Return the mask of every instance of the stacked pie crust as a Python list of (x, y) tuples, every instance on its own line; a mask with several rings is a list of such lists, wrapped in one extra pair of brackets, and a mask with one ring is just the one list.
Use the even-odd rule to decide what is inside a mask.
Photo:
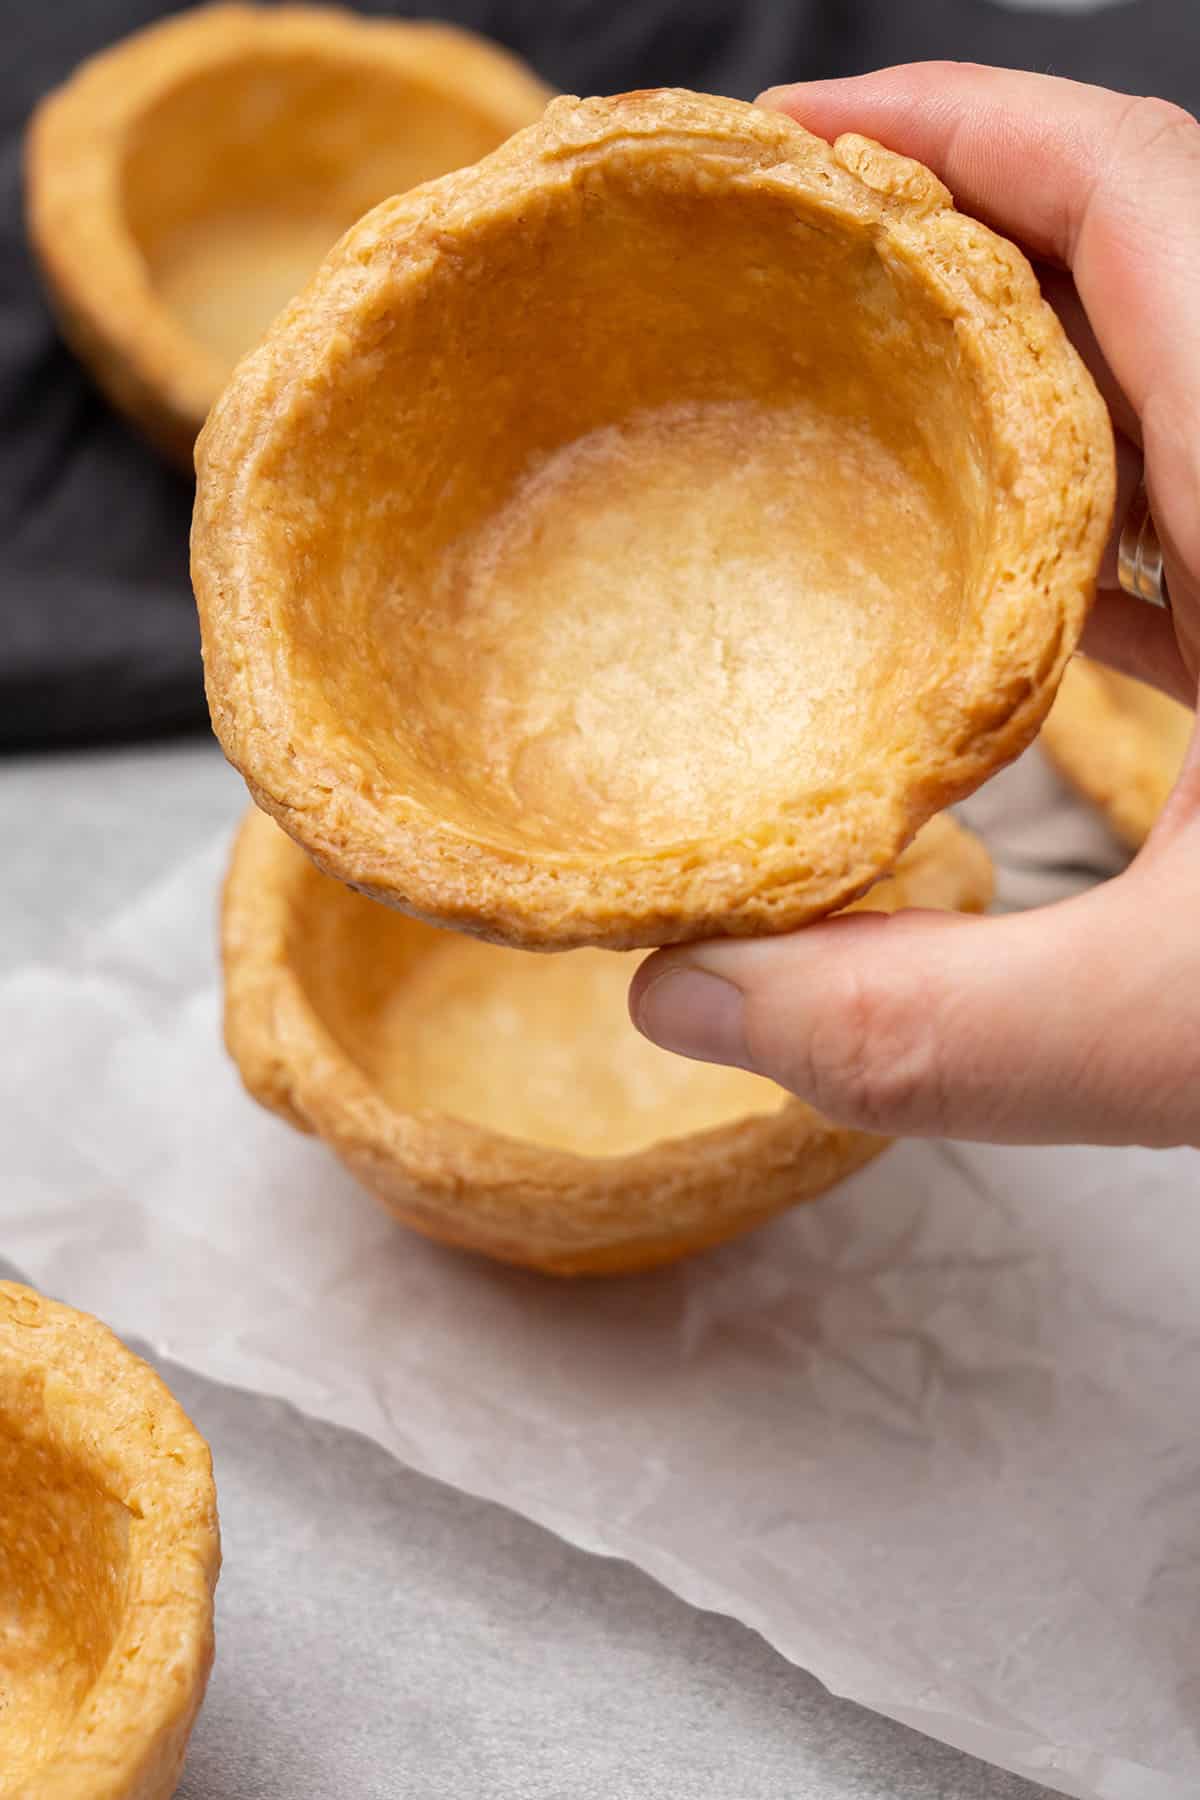
[(561, 1274), (644, 1268), (717, 1241), (825, 1188), (880, 1148), (741, 1073), (681, 1064), (636, 1039), (625, 1018), (626, 950), (713, 935), (781, 932), (851, 904), (982, 906), (990, 886), (984, 854), (939, 813), (1031, 741), (1083, 626), (1111, 516), (1114, 454), (1107, 411), (1018, 251), (957, 211), (930, 171), (855, 136), (829, 146), (782, 117), (706, 95), (656, 91), (551, 104), (540, 121), (476, 163), (381, 205), (357, 223), (233, 377), (198, 442), (193, 564), (213, 725), (260, 807), (243, 828), (226, 893), (224, 938), (228, 1041), (251, 1092), (300, 1128), (316, 1131), (396, 1215), (431, 1236)]
[[(760, 1077), (674, 1058), (641, 1038), (629, 1022), (625, 997), (634, 959), (593, 948), (542, 958), (432, 927), (369, 901), (323, 873), (268, 817), (252, 809), (241, 828), (225, 889), (223, 929), (226, 1040), (252, 1095), (297, 1128), (317, 1134), (394, 1215), (427, 1236), (557, 1274), (605, 1274), (648, 1268), (727, 1239), (824, 1190), (885, 1148), (885, 1139), (839, 1128)], [(908, 906), (981, 910), (991, 896), (991, 863), (979, 842), (944, 816), (928, 824), (888, 877), (859, 905), (889, 912)]]
[(1132, 850), (1141, 846), (1155, 824), (1179, 775), (1195, 724), (1194, 712), (1156, 689), (1088, 659), (1079, 657), (1068, 668), (1040, 739), (1059, 771), (1105, 816), (1116, 835)]
[(32, 238), (66, 333), (112, 399), (173, 458), (190, 465), (195, 434), (237, 361), (309, 278), (330, 246), (370, 205), (481, 155), (539, 115), (550, 93), (516, 58), (476, 35), (444, 25), (366, 19), (337, 7), (214, 5), (195, 8), (134, 34), (87, 62), (38, 108), (27, 145), (28, 209)]
[(747, 1075), (674, 1061), (636, 1037), (625, 1018), (626, 950), (708, 937), (782, 932), (853, 904), (981, 907), (990, 888), (986, 855), (942, 814), (1036, 735), (1082, 630), (1112, 512), (1113, 446), (1107, 411), (1018, 250), (954, 208), (931, 172), (856, 135), (828, 145), (781, 115), (679, 89), (556, 101), (508, 55), (447, 28), (369, 23), (322, 9), (213, 7), (167, 22), (90, 64), (40, 110), (28, 155), (33, 233), (68, 328), (117, 399), (180, 453), (245, 345), (199, 439), (192, 561), (213, 726), (260, 808), (243, 826), (227, 887), (224, 930), (228, 1041), (251, 1091), (300, 1128), (317, 1132), (394, 1212), (427, 1234), (558, 1273), (643, 1268), (719, 1240), (821, 1190), (880, 1149)]

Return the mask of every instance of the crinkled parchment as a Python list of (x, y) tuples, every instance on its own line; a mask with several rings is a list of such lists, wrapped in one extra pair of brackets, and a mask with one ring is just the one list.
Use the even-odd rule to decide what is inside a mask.
[[(213, 927), (224, 842), (166, 876), (140, 903), (55, 965), (28, 965), (0, 983), (0, 1246), (39, 1283), (198, 1369), (366, 1432), (413, 1466), (520, 1511), (588, 1549), (629, 1558), (694, 1603), (735, 1614), (837, 1691), (994, 1761), (1090, 1800), (1183, 1800), (1200, 1789), (1200, 1161), (1187, 1152), (1002, 1149), (929, 1143), (900, 1146), (827, 1198), (724, 1250), (650, 1277), (563, 1285), (434, 1248), (396, 1226), (343, 1175), (324, 1149), (259, 1111), (244, 1095), (220, 1045)], [(1010, 897), (1044, 898), (1096, 852), (1092, 828), (1033, 802), (1018, 783), (1007, 802), (980, 799), (978, 815), (1004, 856)]]

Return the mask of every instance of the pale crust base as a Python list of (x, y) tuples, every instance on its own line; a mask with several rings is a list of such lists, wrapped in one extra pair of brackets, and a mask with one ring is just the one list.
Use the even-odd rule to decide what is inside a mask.
[(539, 115), (551, 93), (516, 57), (475, 34), (447, 25), (364, 19), (348, 9), (324, 6), (213, 4), (155, 23), (90, 59), (38, 106), (27, 137), (26, 172), (30, 234), (66, 336), (112, 401), (170, 456), (190, 469), (195, 435), (237, 361), (311, 275), (327, 250), (361, 213), (384, 198), (479, 157)]
[(786, 930), (847, 904), (890, 866), (921, 825), (1019, 752), (1037, 731), (1084, 621), (1112, 510), (1112, 432), (1105, 407), (1018, 251), (957, 211), (931, 172), (853, 135), (830, 147), (780, 115), (709, 96), (666, 90), (550, 104), (542, 120), (478, 163), (375, 209), (350, 232), (230, 383), (200, 443), (192, 557), (214, 728), (257, 800), (329, 873), (416, 916), (519, 948), (628, 947)]
[[(226, 885), (223, 915), (226, 1039), (251, 1094), (298, 1128), (319, 1134), (357, 1178), (400, 1220), (433, 1238), (556, 1274), (603, 1274), (645, 1269), (729, 1238), (824, 1190), (885, 1148), (885, 1139), (836, 1127), (760, 1078), (669, 1057), (637, 1036), (624, 1008), (633, 959), (589, 949), (550, 960), (491, 946), (423, 925), (362, 898), (321, 873), (264, 814), (251, 810), (240, 832)], [(982, 910), (991, 895), (991, 862), (978, 842), (945, 817), (934, 819), (862, 905), (887, 912), (913, 906)]]
[(216, 1499), (208, 1448), (155, 1373), (95, 1320), (11, 1282), (0, 1281), (0, 1800), (168, 1800), (176, 1789), (192, 1724), (202, 1700), (213, 1656), (213, 1598), (220, 1561)]
[(1039, 740), (1057, 768), (1106, 818), (1115, 834), (1135, 851), (1144, 843), (1163, 809), (1180, 771), (1196, 723), (1193, 711), (1149, 686), (1080, 656), (1068, 668)]

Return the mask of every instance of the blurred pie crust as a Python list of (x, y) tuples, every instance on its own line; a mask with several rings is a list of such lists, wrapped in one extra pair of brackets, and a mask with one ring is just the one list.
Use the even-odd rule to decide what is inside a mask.
[(213, 1599), (220, 1558), (216, 1501), (209, 1449), (156, 1374), (96, 1320), (12, 1282), (0, 1281), (0, 1760), (2, 1800), (168, 1800), (176, 1789), (191, 1728), (202, 1700), (213, 1656)]
[(1196, 720), (1194, 712), (1155, 688), (1081, 656), (1070, 664), (1039, 739), (1054, 765), (1081, 794), (1103, 813), (1114, 833), (1129, 847), (1137, 850), (1150, 834), (1180, 773)]
[(477, 158), (539, 115), (551, 93), (513, 56), (476, 35), (445, 25), (367, 19), (337, 7), (216, 5), (198, 7), (135, 33), (86, 62), (36, 109), (27, 144), (28, 215), (32, 239), (66, 335), (112, 400), (174, 458), (190, 466), (195, 435), (233, 367), (310, 277), (330, 246), (365, 211), (390, 195)]

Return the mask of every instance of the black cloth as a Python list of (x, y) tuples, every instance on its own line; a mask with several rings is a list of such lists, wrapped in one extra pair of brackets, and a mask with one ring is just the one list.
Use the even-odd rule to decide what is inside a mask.
[[(187, 573), (190, 485), (165, 467), (108, 408), (56, 334), (24, 243), (19, 143), (35, 100), (87, 54), (179, 6), (139, 0), (0, 0), (5, 55), (0, 66), (0, 749), (113, 741), (206, 726), (196, 626)], [(1127, 0), (1088, 11), (1072, 0), (952, 0), (459, 0), (411, 6), (364, 2), (364, 12), (444, 17), (491, 35), (521, 53), (552, 85), (582, 94), (672, 83), (747, 97), (773, 82), (854, 71), (910, 59), (945, 56), (1052, 71), (1134, 92), (1155, 92), (1200, 109), (1200, 0)]]

